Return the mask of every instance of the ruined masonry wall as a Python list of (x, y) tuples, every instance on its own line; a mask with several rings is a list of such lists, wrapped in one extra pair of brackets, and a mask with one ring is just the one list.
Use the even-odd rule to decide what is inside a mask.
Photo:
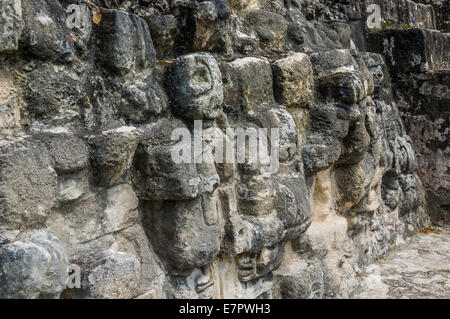
[[(282, 0), (215, 0), (207, 1), (177, 0), (135, 1), (79, 0), (1, 0), (0, 13), (0, 298), (347, 298), (358, 288), (366, 266), (430, 223), (426, 210), (424, 188), (418, 174), (418, 163), (411, 139), (398, 111), (412, 105), (408, 99), (399, 102), (400, 80), (392, 76), (392, 67), (383, 48), (385, 30), (375, 31), (370, 39), (365, 25), (367, 1), (350, 1)], [(228, 143), (234, 148), (237, 141), (226, 132), (252, 128), (278, 129), (279, 148), (268, 138), (267, 155), (277, 149), (278, 170), (272, 170), (267, 163), (173, 162), (173, 131), (180, 128), (201, 145), (204, 153)], [(409, 1), (400, 12), (419, 12), (424, 18), (420, 25), (409, 27), (434, 28), (436, 22), (430, 5), (411, 5)], [(68, 269), (80, 269), (80, 288), (67, 287)], [(196, 129), (195, 121), (201, 121), (201, 136)]]

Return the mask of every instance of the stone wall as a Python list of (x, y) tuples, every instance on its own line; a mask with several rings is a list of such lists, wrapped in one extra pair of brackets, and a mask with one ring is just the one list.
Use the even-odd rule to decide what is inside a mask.
[(446, 1), (436, 0), (418, 0), (415, 2), (433, 6), (434, 11), (435, 13), (436, 25), (437, 29), (445, 33), (449, 33), (450, 31), (450, 2)]
[[(439, 89), (448, 79), (447, 72), (430, 72), (431, 63), (446, 66), (444, 44), (433, 46), (435, 54), (430, 56), (427, 41), (432, 31), (404, 30), (406, 39), (421, 39), (423, 45), (411, 54), (420, 97), (410, 100), (401, 77), (410, 71), (393, 69), (393, 65), (409, 66), (395, 46), (384, 48), (388, 30), (369, 33), (365, 24), (367, 1), (271, 0), (157, 0), (153, 1), (67, 0), (8, 0), (0, 2), (0, 249), (0, 298), (346, 298), (358, 288), (366, 265), (376, 260), (409, 236), (431, 224), (426, 210), (425, 189), (419, 177), (427, 165), (434, 165), (421, 148), (427, 135), (443, 143), (428, 148), (447, 146), (440, 120), (430, 122), (419, 113), (410, 119), (405, 110), (447, 107)], [(239, 161), (232, 153), (230, 161), (174, 161), (173, 152), (182, 131), (192, 139), (194, 158), (211, 159), (226, 145), (240, 146), (238, 132), (251, 128), (258, 132), (257, 141), (264, 140), (260, 128), (271, 132), (267, 142), (257, 146), (279, 164), (275, 171), (267, 161)], [(432, 28), (435, 24), (431, 7), (405, 1), (407, 9), (418, 14), (415, 4)], [(67, 287), (68, 265), (80, 267), (80, 288)], [(437, 172), (423, 182), (428, 187), (443, 174), (440, 164)], [(427, 134), (419, 134), (413, 125), (425, 125)], [(244, 147), (244, 153), (252, 156), (252, 141)], [(435, 38), (448, 43), (440, 32)], [(279, 145), (274, 142), (274, 132), (279, 135)], [(440, 159), (449, 160), (445, 150)]]
[(413, 29), (411, 30), (390, 30), (371, 33), (368, 41), (371, 50), (375, 52), (387, 52), (386, 59), (392, 78), (395, 97), (404, 124), (408, 133), (411, 137), (413, 147), (417, 154), (419, 174), (426, 189), (428, 211), (434, 222), (441, 223), (450, 220), (450, 169), (450, 149), (448, 144), (450, 111), (450, 77), (449, 65), (450, 57), (450, 35), (434, 30), (425, 30)]

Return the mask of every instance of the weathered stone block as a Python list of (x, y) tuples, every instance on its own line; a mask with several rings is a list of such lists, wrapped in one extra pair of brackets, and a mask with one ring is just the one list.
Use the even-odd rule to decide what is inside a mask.
[(119, 107), (121, 113), (130, 120), (137, 123), (143, 123), (151, 121), (161, 114), (167, 111), (169, 104), (168, 99), (163, 90), (157, 83), (145, 84), (147, 83), (135, 83), (125, 88)]
[(278, 216), (282, 221), (285, 228), (283, 232), (283, 240), (291, 240), (297, 238), (307, 230), (311, 223), (312, 204), (310, 198), (310, 193), (306, 186), (305, 179), (302, 175), (293, 173), (292, 174), (275, 177), (278, 183), (275, 207)]
[(45, 146), (49, 154), (53, 161), (53, 166), (58, 176), (57, 197), (57, 202), (64, 203), (73, 201), (79, 198), (88, 191), (89, 185), (88, 179), (89, 155), (89, 151), (87, 146), (81, 138), (66, 134), (44, 134), (36, 136)]
[(68, 134), (47, 134), (45, 135), (38, 135), (37, 138), (44, 143), (53, 161), (53, 166), (58, 175), (64, 175), (73, 173), (88, 168), (89, 162), (89, 151), (87, 146), (82, 139)]
[(82, 82), (79, 77), (73, 70), (66, 68), (55, 69), (49, 65), (42, 65), (27, 73), (26, 84), (24, 91), (24, 96), (27, 103), (27, 110), (31, 117), (42, 120), (53, 120), (59, 124), (64, 125), (69, 122), (78, 122), (80, 115), (80, 107), (84, 99), (86, 99), (86, 93)]
[(307, 107), (311, 105), (314, 94), (314, 79), (312, 66), (307, 54), (296, 53), (288, 57), (277, 61), (272, 65), (274, 80), (274, 92), (278, 102), (288, 107)]
[(137, 209), (138, 203), (136, 195), (130, 185), (126, 184), (118, 184), (100, 193), (88, 193), (77, 200), (60, 206), (49, 218), (47, 223), (67, 245), (71, 252), (77, 252), (83, 249), (83, 243), (94, 242), (97, 240), (106, 239), (107, 235), (121, 230), (131, 226), (137, 222), (138, 213)]
[(228, 19), (230, 15), (230, 10), (226, 1), (222, 0), (217, 0), (213, 1), (207, 1), (196, 3), (193, 11), (193, 18), (195, 26), (195, 30), (193, 36), (193, 47), (194, 51), (202, 51), (223, 53), (226, 55), (231, 56), (233, 51), (232, 44), (231, 26)]
[(404, 214), (409, 214), (417, 208), (420, 204), (422, 200), (421, 186), (420, 181), (418, 181), (414, 175), (409, 174), (407, 175), (401, 175), (399, 178), (400, 185), (402, 190), (402, 194), (399, 206), (400, 208), (400, 212)]
[(339, 48), (339, 45), (330, 40), (326, 34), (321, 30), (315, 27), (314, 24), (306, 19), (301, 12), (301, 5), (294, 0), (290, 6), (288, 16), (289, 23), (287, 33), (287, 39), (291, 40), (287, 44), (288, 47), (297, 52), (308, 52), (306, 53), (321, 51), (326, 51)]
[(87, 193), (89, 188), (88, 175), (86, 172), (79, 172), (77, 173), (68, 175), (58, 176), (57, 200), (61, 203), (65, 203), (73, 201), (79, 199), (83, 194)]
[(319, 171), (324, 170), (330, 167), (334, 163), (334, 158), (330, 158), (329, 150), (328, 146), (324, 143), (325, 144), (308, 144), (304, 146), (302, 153), (305, 172), (306, 175), (311, 175)]
[(420, 3), (416, 3), (419, 1), (404, 0), (400, 0), (398, 5), (399, 11), (399, 25), (405, 27), (412, 27), (424, 29), (436, 29), (436, 24), (435, 13), (431, 5), (425, 5)]
[(176, 120), (161, 120), (158, 122), (144, 127), (144, 131), (140, 137), (138, 146), (132, 167), (132, 179), (140, 199), (153, 200), (174, 200), (191, 199), (199, 196), (199, 186), (197, 181), (200, 179), (195, 163), (175, 163), (172, 157), (172, 147), (176, 141), (172, 141), (172, 134), (175, 129), (186, 128), (183, 122)]
[(348, 104), (354, 104), (362, 100), (366, 96), (363, 79), (363, 75), (359, 71), (342, 69), (342, 70), (337, 69), (332, 73), (318, 79), (320, 93), (325, 97), (330, 97)]
[(214, 119), (222, 113), (223, 93), (223, 86), (221, 73), (218, 65), (213, 56), (207, 53), (196, 53), (177, 58), (171, 68), (168, 80), (171, 96), (173, 103), (172, 108), (175, 113), (189, 120)]
[(3, 0), (0, 4), (0, 52), (9, 52), (14, 51), (18, 49), (18, 45), (22, 30), (22, 6), (20, 0)]
[(436, 29), (440, 30), (441, 32), (448, 33), (450, 32), (450, 2), (446, 1), (436, 0), (419, 0), (415, 1), (415, 2), (427, 4), (432, 6), (434, 10), (435, 14), (436, 24)]
[(325, 75), (329, 74), (334, 70), (343, 67), (353, 67), (357, 70), (357, 63), (353, 57), (350, 50), (328, 50), (330, 51), (317, 52), (310, 55), (310, 59), (313, 66), (314, 72), (317, 77), (321, 77)]
[(0, 298), (4, 299), (8, 298), (15, 299), (59, 298), (60, 294), (65, 288), (68, 272), (68, 258), (62, 243), (53, 231), (46, 229), (41, 229), (22, 235), (21, 239), (0, 247)]
[(236, 184), (236, 190), (239, 213), (244, 215), (257, 216), (265, 216), (269, 214), (274, 210), (274, 206), (276, 195), (276, 190), (274, 182), (271, 178), (266, 178), (259, 176), (254, 177), (250, 177), (243, 183)]
[(384, 63), (383, 56), (379, 54), (371, 53), (364, 53), (363, 56), (364, 61), (369, 71), (372, 75), (374, 86), (374, 93), (376, 97), (388, 84), (389, 75), (385, 64)]
[(42, 0), (22, 0), (22, 6), (23, 28), (22, 36), (19, 43), (21, 48), (42, 59), (49, 59), (62, 62), (71, 62), (74, 58), (74, 48), (71, 36), (66, 24), (64, 11), (60, 3), (55, 0), (46, 1)]
[(305, 174), (309, 175), (327, 168), (337, 161), (342, 151), (342, 139), (348, 135), (351, 115), (351, 109), (331, 107), (324, 105), (319, 105), (311, 108), (309, 116), (310, 126), (310, 133), (306, 139), (302, 152), (303, 161), (305, 170)]
[(156, 59), (172, 58), (174, 55), (175, 45), (180, 32), (177, 25), (177, 21), (175, 17), (171, 15), (167, 15), (160, 17), (155, 17), (149, 21), (149, 26), (150, 30), (156, 53)]
[(131, 226), (135, 224), (138, 218), (138, 200), (131, 186), (127, 184), (120, 184), (107, 189), (104, 193), (104, 197), (106, 202), (106, 206), (104, 212), (103, 222), (105, 226), (105, 232), (108, 233), (116, 232)]
[(340, 164), (355, 164), (363, 160), (366, 154), (370, 144), (371, 139), (366, 129), (365, 122), (364, 118), (360, 118), (355, 124), (350, 127), (348, 135), (344, 138), (342, 152), (337, 163)]
[(90, 146), (91, 160), (91, 164), (93, 168), (92, 180), (95, 185), (104, 187), (113, 183), (118, 179), (130, 168), (132, 160), (138, 144), (138, 133), (134, 127), (122, 127), (117, 129), (104, 132), (101, 136), (88, 136), (88, 143)]
[(266, 45), (271, 49), (277, 51), (282, 51), (284, 47), (284, 40), (286, 35), (287, 29), (287, 24), (285, 19), (279, 14), (262, 10), (256, 10), (248, 12), (245, 17), (246, 19), (252, 26), (256, 31), (262, 43)]
[(219, 251), (220, 245), (220, 231), (218, 219), (222, 212), (216, 210), (217, 206), (205, 207), (205, 198), (192, 199), (194, 200), (180, 201), (149, 202), (145, 210), (144, 223), (155, 249), (160, 256), (167, 262), (174, 272), (186, 270), (192, 270), (207, 265), (213, 261)]
[(57, 182), (57, 178), (56, 173), (52, 166), (52, 161), (47, 152), (44, 145), (35, 141), (20, 141), (15, 143), (4, 145), (1, 152), (0, 159), (0, 179), (1, 183), (0, 190), (0, 197), (2, 200), (0, 204), (0, 218), (2, 225), (8, 229), (23, 229), (43, 226), (49, 213), (55, 202)]
[[(282, 107), (265, 107), (267, 108), (256, 109), (249, 112), (249, 116), (259, 127), (268, 129), (268, 133), (270, 133), (270, 129), (275, 128), (279, 129), (279, 149), (278, 153), (280, 162), (290, 162), (298, 152), (298, 134), (296, 125), (292, 115), (289, 111)], [(269, 137), (267, 137), (268, 141)]]
[(369, 33), (367, 44), (370, 51), (386, 55), (386, 63), (393, 74), (414, 72), (419, 73), (433, 69), (443, 69), (448, 68), (450, 59), (450, 36), (435, 30), (409, 29), (405, 29), (399, 30), (394, 29), (390, 30), (380, 31)]
[(139, 296), (138, 299), (145, 299), (166, 298), (165, 284), (166, 280), (162, 266), (152, 247), (141, 223), (138, 223), (115, 233), (115, 240), (114, 245), (118, 251), (125, 252), (135, 255), (140, 260), (140, 275), (138, 285)]
[(370, 3), (374, 3), (380, 6), (383, 25), (379, 27), (390, 28), (411, 28), (434, 29), (436, 28), (436, 23), (435, 14), (432, 6), (423, 4), (417, 2), (424, 2), (428, 0), (422, 1), (400, 0), (396, 1), (388, 0), (371, 0)]
[[(321, 97), (326, 100), (330, 98), (349, 104), (354, 104), (363, 99), (373, 90), (373, 83), (371, 77), (362, 60), (360, 62), (364, 69), (360, 68), (357, 62), (353, 56), (351, 50), (337, 50), (335, 51), (321, 52), (312, 54), (310, 58), (314, 69), (318, 84), (318, 89)], [(367, 71), (365, 75), (362, 71)]]
[(235, 60), (234, 62), (224, 64), (223, 68), (225, 105), (229, 108), (236, 111), (240, 108), (247, 110), (255, 109), (272, 104), (274, 102), (272, 70), (269, 62), (263, 58), (258, 58), (248, 57)]
[(73, 262), (82, 265), (81, 272), (81, 289), (73, 289), (66, 291), (67, 295), (72, 298), (89, 299), (129, 299), (137, 296), (137, 290), (140, 278), (140, 261), (135, 255), (123, 252), (110, 250), (106, 250), (90, 254), (84, 254), (73, 258)]
[(14, 84), (11, 77), (6, 73), (4, 69), (0, 69), (0, 131), (5, 132), (12, 131), (21, 127), (20, 119), (21, 121), (20, 107), (18, 101), (18, 88)]
[(95, 40), (96, 46), (95, 50), (97, 61), (106, 68), (123, 75), (132, 72), (140, 72), (154, 67), (156, 54), (154, 48), (150, 32), (146, 21), (135, 15), (129, 14), (123, 11), (113, 10), (103, 10), (99, 13), (101, 18), (100, 22), (94, 25)]
[(324, 271), (320, 261), (316, 259), (311, 260), (307, 262), (299, 258), (288, 266), (276, 270), (274, 274), (274, 297), (284, 299), (321, 299), (325, 294)]

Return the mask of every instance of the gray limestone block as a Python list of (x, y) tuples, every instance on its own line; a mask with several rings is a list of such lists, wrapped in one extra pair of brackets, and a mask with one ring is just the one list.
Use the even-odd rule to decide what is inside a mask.
[(104, 9), (99, 13), (100, 17), (99, 23), (94, 25), (93, 29), (95, 40), (95, 54), (97, 62), (114, 73), (124, 75), (131, 72), (137, 73), (154, 68), (156, 54), (147, 22), (143, 19), (135, 15), (119, 10)]
[(72, 135), (66, 134), (42, 134), (35, 137), (43, 142), (47, 149), (49, 154), (53, 160), (53, 166), (58, 175), (64, 175), (69, 174), (89, 168), (89, 151), (87, 146), (83, 140)]
[(183, 272), (207, 265), (212, 262), (219, 252), (221, 232), (220, 225), (218, 219), (221, 213), (220, 208), (220, 204), (209, 206), (205, 201), (212, 199), (202, 198), (180, 201), (148, 202), (145, 208), (144, 219), (144, 226), (153, 245), (159, 256), (167, 263), (174, 273)]
[(299, 53), (295, 53), (283, 59), (278, 60), (272, 65), (274, 80), (274, 92), (278, 102), (288, 107), (308, 107), (312, 104), (314, 95), (314, 79), (312, 67), (309, 57), (305, 54)]
[(149, 22), (149, 27), (154, 45), (156, 53), (156, 58), (162, 60), (166, 58), (171, 58), (174, 56), (175, 46), (180, 30), (178, 29), (177, 20), (173, 15), (166, 15), (164, 16), (157, 16), (153, 18)]
[(193, 50), (198, 52), (202, 51), (222, 53), (228, 56), (232, 56), (232, 42), (231, 25), (229, 21), (230, 12), (227, 13), (228, 6), (226, 1), (221, 0), (219, 1), (205, 1), (194, 4), (193, 15), (193, 20), (195, 27), (192, 40), (193, 44)]
[(288, 299), (320, 299), (324, 297), (325, 292), (324, 273), (321, 262), (315, 258), (310, 260), (308, 264), (300, 260), (290, 266), (282, 268), (274, 272), (274, 283), (273, 292), (275, 298)]
[(246, 57), (237, 59), (230, 63), (225, 63), (222, 67), (222, 72), (224, 79), (224, 94), (225, 106), (236, 113), (240, 110), (250, 110), (270, 105), (274, 103), (273, 85), (273, 79), (271, 67), (269, 61), (263, 58)]
[(366, 129), (364, 118), (360, 118), (360, 120), (350, 127), (348, 135), (344, 138), (343, 143), (343, 149), (337, 163), (340, 164), (355, 164), (363, 160), (366, 153), (367, 153), (370, 143), (371, 139), (369, 134)]
[(81, 289), (67, 289), (64, 293), (64, 298), (83, 299), (130, 299), (138, 296), (138, 288), (141, 270), (141, 265), (138, 257), (132, 254), (124, 252), (111, 250), (103, 250), (79, 255), (72, 258), (72, 262), (81, 266)]
[(28, 141), (24, 140), (2, 146), (0, 158), (0, 218), (2, 225), (8, 229), (23, 229), (43, 226), (51, 209), (55, 203), (57, 183), (57, 176), (52, 164), (52, 160), (48, 154), (45, 146), (37, 141), (30, 140)]
[(19, 40), (21, 36), (22, 30), (22, 6), (20, 0), (5, 0), (0, 3), (0, 52), (12, 52), (18, 49), (19, 45)]
[(59, 2), (55, 0), (43, 1), (45, 0), (22, 0), (22, 7), (23, 29), (22, 35), (19, 42), (20, 49), (27, 51), (41, 59), (48, 59), (60, 62), (73, 62), (75, 53), (73, 42), (68, 28), (66, 25), (64, 10)]
[(27, 104), (27, 110), (31, 116), (37, 119), (47, 119), (45, 120), (58, 119), (63, 125), (73, 122), (78, 123), (80, 115), (80, 108), (87, 95), (83, 82), (75, 72), (67, 67), (63, 68), (55, 68), (51, 65), (47, 64), (42, 64), (27, 74), (24, 90), (24, 94)]
[(283, 16), (276, 13), (271, 12), (262, 10), (253, 10), (246, 14), (245, 18), (255, 30), (262, 43), (263, 43), (271, 49), (275, 51), (282, 51), (284, 48), (284, 42), (287, 30), (287, 23)]
[(16, 241), (0, 247), (0, 298), (26, 299), (47, 298), (58, 298), (65, 287), (68, 276), (68, 258), (62, 242), (58, 238), (54, 232), (48, 229), (44, 229), (34, 230), (25, 234), (21, 234), (21, 238)]
[(168, 99), (164, 91), (156, 82), (147, 84), (140, 82), (127, 86), (124, 90), (119, 106), (120, 113), (133, 122), (140, 123), (148, 123), (158, 116), (167, 112), (169, 105)]
[(138, 143), (139, 133), (134, 127), (121, 127), (117, 129), (106, 131), (97, 136), (89, 136), (87, 139), (90, 150), (90, 161), (92, 168), (92, 180), (94, 185), (104, 187), (110, 185), (116, 181), (130, 168)]
[(306, 185), (304, 177), (298, 174), (292, 174), (290, 175), (280, 176), (275, 179), (278, 181), (277, 198), (275, 205), (276, 212), (279, 218), (283, 221), (285, 229), (283, 232), (283, 240), (291, 240), (297, 238), (307, 230), (311, 223), (312, 206), (312, 202), (310, 198), (310, 193)]
[(208, 53), (196, 53), (178, 57), (171, 66), (167, 79), (172, 101), (172, 109), (174, 113), (188, 120), (214, 119), (221, 115), (222, 111), (223, 96), (223, 91), (222, 76), (217, 62), (213, 56)]
[[(138, 223), (115, 233), (114, 235), (115, 239), (114, 244), (118, 251), (125, 252), (137, 256), (140, 262), (140, 278), (138, 284), (139, 298), (166, 298), (164, 289), (166, 280), (164, 273), (164, 270), (158, 257), (155, 253), (142, 225), (139, 221)], [(118, 194), (120, 194), (120, 189), (118, 189)]]
[(137, 222), (138, 216), (138, 200), (136, 195), (130, 184), (117, 184), (99, 193), (91, 193), (87, 192), (83, 196), (76, 200), (62, 205), (49, 216), (47, 223), (58, 235), (61, 240), (65, 242), (72, 252), (83, 250), (83, 244), (96, 241), (106, 237), (111, 234), (132, 226)]
[[(187, 129), (186, 125), (182, 122), (178, 120), (163, 119), (155, 123), (146, 126), (142, 128), (143, 132), (140, 136), (138, 145), (131, 169), (132, 179), (139, 198), (147, 200), (178, 200), (191, 199), (197, 197), (200, 191), (198, 182), (200, 178), (196, 165), (192, 160), (188, 163), (176, 163), (172, 155), (174, 150), (173, 146), (179, 141), (179, 135), (172, 141), (172, 133), (178, 129)], [(188, 146), (191, 146), (191, 140), (192, 136), (189, 132)]]

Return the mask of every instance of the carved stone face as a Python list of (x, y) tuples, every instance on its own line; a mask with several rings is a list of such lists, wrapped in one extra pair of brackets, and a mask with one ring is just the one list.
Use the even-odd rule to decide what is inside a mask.
[[(254, 164), (238, 164), (240, 176), (240, 181), (236, 186), (237, 216), (229, 219), (234, 228), (242, 230), (237, 235), (235, 251), (242, 252), (236, 259), (238, 270), (238, 276), (241, 282), (247, 282), (264, 276), (281, 265), (282, 257), (282, 242), (298, 237), (309, 227), (311, 210), (309, 195), (302, 173), (296, 170), (300, 160), (297, 148), (297, 134), (292, 116), (285, 110), (275, 107), (269, 107), (263, 112), (250, 112), (250, 116), (260, 127), (269, 128), (278, 128), (280, 139), (279, 152), (280, 170), (274, 173), (268, 173), (260, 163)], [(294, 167), (294, 172), (290, 169)]]
[(281, 264), (281, 256), (278, 256), (278, 247), (286, 233), (286, 227), (287, 215), (282, 206), (280, 202), (286, 199), (279, 197), (279, 185), (271, 176), (258, 175), (250, 177), (243, 177), (241, 181), (236, 187), (235, 192), (231, 192), (235, 196), (235, 202), (229, 193), (225, 203), (234, 202), (236, 206), (225, 213), (225, 217), (227, 221), (226, 226), (225, 249), (239, 255), (235, 258), (238, 278), (242, 282), (246, 282), (263, 277)]
[(238, 268), (238, 277), (241, 282), (247, 282), (263, 277), (273, 270), (277, 268), (281, 265), (283, 257), (283, 249), (281, 245), (275, 245), (270, 247), (265, 247), (257, 253), (245, 253), (236, 257), (236, 260)]
[[(233, 164), (226, 163), (225, 158), (225, 146), (227, 145), (227, 141), (225, 133), (213, 123), (213, 125), (202, 130), (202, 139), (198, 141), (202, 146), (201, 154), (195, 156), (198, 158), (201, 156), (201, 163), (197, 162), (196, 166), (200, 177), (200, 189), (201, 193), (208, 192), (213, 192), (217, 187), (221, 181), (221, 179), (228, 179), (233, 173)], [(222, 155), (219, 155), (220, 151)]]
[(398, 206), (400, 199), (400, 191), (401, 193), (400, 184), (398, 178), (399, 177), (388, 176), (390, 175), (384, 175), (382, 179), (382, 198), (384, 202), (389, 208), (394, 209)]
[(275, 184), (272, 179), (261, 176), (247, 178), (244, 182), (237, 185), (236, 189), (237, 193), (239, 213), (244, 215), (253, 216), (263, 216), (271, 214), (274, 208), (276, 192), (275, 188)]
[(193, 199), (199, 195), (199, 184), (194, 182), (199, 180), (199, 175), (196, 167), (194, 163), (175, 163), (172, 157), (172, 146), (171, 135), (174, 130), (180, 128), (186, 128), (185, 124), (177, 120), (162, 120), (144, 128), (144, 133), (140, 138), (134, 161), (132, 168), (132, 178), (139, 197), (145, 200), (178, 200)]
[(381, 173), (379, 169), (375, 169), (373, 175), (366, 176), (365, 192), (363, 197), (356, 207), (356, 212), (361, 213), (372, 212), (376, 210), (380, 206), (382, 197), (381, 196), (381, 177), (382, 179)]
[(219, 252), (221, 237), (221, 233), (219, 219), (221, 212), (221, 204), (215, 196), (202, 196), (193, 200), (178, 201), (148, 202), (144, 208), (144, 217), (143, 221), (153, 245), (157, 253), (169, 267), (172, 273), (184, 276), (194, 269), (202, 267), (211, 263)]
[(419, 186), (416, 179), (414, 175), (408, 174), (410, 175), (401, 175), (399, 179), (403, 194), (402, 199), (400, 205), (400, 211), (403, 213), (408, 213), (417, 208), (420, 204), (421, 199), (420, 196), (421, 190), (420, 192)]
[[(261, 127), (267, 129), (269, 135), (273, 127), (279, 130), (279, 162), (284, 163), (293, 160), (298, 151), (298, 134), (296, 125), (292, 116), (289, 111), (282, 107), (267, 107), (262, 110), (258, 109), (259, 110), (248, 112), (251, 119)], [(267, 138), (270, 144), (271, 139)]]
[[(135, 184), (142, 199), (147, 200), (144, 204), (144, 223), (157, 253), (166, 263), (173, 274), (185, 276), (194, 269), (203, 267), (211, 263), (218, 253), (222, 235), (222, 204), (218, 196), (217, 188), (220, 179), (215, 166), (214, 162), (208, 162), (202, 155), (202, 162), (196, 157), (196, 163), (183, 163), (177, 164), (172, 157), (173, 145), (169, 140), (174, 129), (184, 127), (182, 121), (170, 120), (163, 120), (149, 127), (143, 136), (137, 151), (133, 176)], [(213, 126), (207, 129), (201, 142), (204, 154), (209, 150), (208, 145), (224, 136)]]
[(339, 201), (343, 209), (354, 212), (363, 213), (372, 212), (378, 208), (381, 202), (381, 179), (382, 175), (381, 170), (376, 167), (376, 163), (374, 157), (367, 153), (361, 162), (356, 164), (344, 165), (337, 168), (335, 172), (335, 177), (338, 188), (340, 192)]
[(278, 185), (276, 211), (278, 217), (283, 223), (284, 227), (283, 240), (290, 240), (296, 238), (305, 232), (311, 224), (311, 201), (304, 177), (299, 174), (293, 174), (286, 176), (277, 176)]
[(211, 272), (211, 266), (209, 265), (194, 270), (191, 275), (187, 279), (188, 285), (192, 287), (196, 292), (200, 299), (212, 299), (214, 295), (214, 283)]
[(178, 58), (171, 67), (169, 79), (171, 94), (174, 104), (172, 105), (174, 113), (190, 120), (197, 119), (216, 119), (222, 112), (221, 104), (223, 103), (223, 86), (221, 73), (218, 65), (213, 56), (207, 53), (197, 53), (186, 55)]

